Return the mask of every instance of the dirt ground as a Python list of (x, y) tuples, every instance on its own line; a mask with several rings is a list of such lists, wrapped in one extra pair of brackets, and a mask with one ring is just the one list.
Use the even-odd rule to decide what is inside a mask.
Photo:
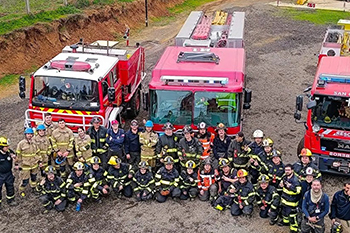
[[(327, 26), (317, 26), (307, 22), (294, 21), (283, 17), (282, 10), (271, 5), (265, 0), (223, 0), (200, 7), (207, 11), (222, 9), (246, 12), (245, 43), (247, 54), (247, 65), (246, 69), (247, 87), (253, 90), (252, 108), (244, 113), (244, 131), (249, 137), (255, 129), (260, 129), (275, 141), (276, 148), (282, 151), (284, 163), (292, 163), (296, 161), (296, 147), (304, 132), (304, 125), (294, 123), (293, 115), (295, 108), (295, 96), (301, 93), (303, 89), (312, 84), (314, 74), (316, 70), (317, 55)], [(219, 232), (248, 233), (246, 232), (275, 233), (289, 232), (288, 227), (269, 226), (268, 221), (260, 219), (256, 209), (252, 218), (237, 217), (233, 218), (228, 211), (222, 213), (215, 210), (208, 203), (204, 203), (197, 200), (193, 202), (184, 201), (176, 202), (170, 200), (163, 204), (159, 204), (155, 202), (145, 203), (137, 203), (133, 199), (115, 200), (111, 198), (104, 199), (101, 205), (91, 204), (85, 205), (80, 213), (76, 213), (71, 207), (63, 213), (57, 214), (53, 212), (45, 216), (40, 214), (42, 208), (36, 197), (30, 195), (27, 200), (16, 199), (21, 203), (17, 208), (10, 208), (4, 203), (3, 210), (0, 214), (0, 232), (116, 232)], [(173, 39), (184, 21), (185, 17), (180, 18), (172, 22), (152, 26), (138, 33), (132, 40), (141, 41), (147, 50), (147, 69), (149, 74), (166, 46), (173, 43)], [(8, 135), (12, 140), (14, 149), (17, 142), (22, 138), (24, 114), (28, 101), (19, 99), (16, 95), (0, 99), (0, 134)], [(341, 183), (345, 178), (324, 175), (325, 191), (331, 196), (343, 187)], [(145, 85), (151, 79), (148, 75)], [(327, 229), (330, 223), (327, 218)], [(141, 112), (142, 117), (147, 113)]]

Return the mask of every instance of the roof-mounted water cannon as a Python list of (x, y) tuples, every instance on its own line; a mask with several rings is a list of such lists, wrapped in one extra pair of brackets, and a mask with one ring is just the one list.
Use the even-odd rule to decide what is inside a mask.
[(25, 98), (26, 84), (25, 77), (21, 76), (19, 78), (19, 96), (22, 100), (23, 99)]

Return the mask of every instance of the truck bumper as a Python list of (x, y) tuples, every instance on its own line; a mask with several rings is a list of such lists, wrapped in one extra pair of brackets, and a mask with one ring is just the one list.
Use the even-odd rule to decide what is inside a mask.
[(325, 155), (316, 154), (312, 154), (316, 157), (314, 157), (315, 161), (314, 161), (318, 166), (321, 172), (333, 174), (350, 176), (350, 159), (343, 158), (337, 157), (333, 157)]

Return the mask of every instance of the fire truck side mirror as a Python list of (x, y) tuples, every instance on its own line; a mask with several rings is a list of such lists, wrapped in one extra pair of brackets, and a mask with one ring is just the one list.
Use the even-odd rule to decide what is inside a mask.
[(249, 89), (245, 89), (244, 92), (244, 100), (243, 109), (250, 109), (251, 105), (250, 106), (252, 95), (252, 91)]
[(146, 111), (148, 111), (149, 107), (149, 93), (143, 93), (143, 109)]
[(109, 87), (108, 90), (108, 101), (110, 102), (114, 102), (115, 100), (115, 88), (113, 87)]
[(25, 77), (21, 76), (19, 78), (19, 97), (22, 99), (26, 98), (25, 97), (26, 84)]
[(303, 97), (304, 96), (300, 95), (296, 97), (296, 110), (301, 111), (302, 111), (303, 103)]
[(307, 103), (307, 109), (310, 109), (308, 110), (313, 109), (317, 106), (315, 105), (317, 105), (315, 100), (311, 100), (311, 101)]

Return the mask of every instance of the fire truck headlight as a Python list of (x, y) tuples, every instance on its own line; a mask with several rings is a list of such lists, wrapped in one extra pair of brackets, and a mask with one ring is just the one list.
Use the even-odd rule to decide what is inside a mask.
[(314, 124), (312, 127), (312, 129), (314, 133), (318, 133), (320, 130), (321, 129), (319, 125), (318, 124)]

